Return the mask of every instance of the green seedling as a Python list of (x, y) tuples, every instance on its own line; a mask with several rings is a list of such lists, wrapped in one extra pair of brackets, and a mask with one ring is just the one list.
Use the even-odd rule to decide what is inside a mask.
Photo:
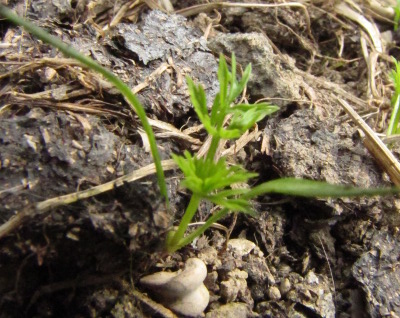
[(73, 58), (92, 70), (101, 74), (112, 84), (116, 87), (125, 98), (138, 117), (148, 138), (152, 155), (156, 168), (158, 182), (161, 194), (164, 196), (167, 206), (169, 205), (168, 201), (168, 197), (164, 174), (161, 163), (161, 159), (158, 150), (154, 134), (150, 125), (143, 107), (135, 95), (125, 83), (111, 72), (90, 58), (80, 53), (68, 45), (57, 38), (52, 36), (44, 30), (38, 27), (15, 14), (4, 6), (0, 4), (0, 15), (6, 18), (14, 24), (22, 26), (27, 31), (34, 35), (41, 40), (60, 50), (65, 56)]
[[(398, 188), (374, 189), (363, 189), (344, 186), (337, 186), (321, 182), (289, 178), (275, 180), (260, 184), (251, 189), (233, 187), (234, 184), (247, 182), (258, 175), (250, 172), (238, 165), (228, 165), (225, 158), (216, 159), (216, 152), (221, 139), (236, 139), (260, 120), (278, 110), (278, 107), (266, 103), (254, 104), (233, 104), (237, 97), (243, 92), (251, 73), (251, 65), (247, 66), (240, 82), (236, 78), (236, 62), (233, 54), (232, 59), (232, 71), (230, 72), (224, 58), (221, 55), (218, 73), (220, 88), (209, 114), (205, 93), (202, 87), (195, 84), (189, 77), (187, 80), (192, 103), (196, 112), (208, 133), (213, 137), (206, 158), (198, 158), (185, 151), (184, 156), (173, 155), (173, 157), (184, 174), (182, 185), (193, 193), (184, 215), (177, 229), (169, 232), (167, 236), (166, 247), (170, 253), (190, 243), (212, 225), (230, 212), (253, 213), (251, 200), (260, 195), (272, 193), (309, 197), (332, 197), (391, 194), (400, 192)], [(143, 107), (127, 85), (112, 73), (88, 57), (81, 54), (69, 46), (40, 28), (24, 20), (5, 7), (0, 4), (0, 14), (15, 24), (22, 26), (28, 31), (43, 41), (57, 48), (66, 55), (75, 59), (92, 70), (101, 74), (120, 91), (138, 116), (148, 137), (157, 172), (158, 181), (161, 193), (168, 204), (167, 190), (161, 162), (152, 128), (149, 124)], [(186, 237), (185, 233), (202, 200), (207, 200), (221, 207), (217, 212), (210, 216), (204, 224)], [(223, 125), (229, 114), (231, 118), (227, 125)]]
[[(196, 85), (191, 78), (187, 78), (190, 95), (195, 111), (212, 139), (206, 158), (198, 158), (185, 151), (183, 156), (173, 155), (174, 159), (184, 174), (184, 178), (181, 185), (191, 191), (191, 198), (179, 226), (168, 233), (166, 243), (166, 247), (169, 252), (173, 252), (190, 243), (205, 231), (214, 223), (231, 212), (239, 212), (253, 214), (251, 200), (258, 196), (272, 193), (308, 197), (344, 197), (368, 195), (380, 195), (399, 192), (397, 188), (375, 189), (366, 189), (337, 185), (333, 185), (322, 182), (289, 178), (274, 180), (261, 184), (252, 188), (239, 188), (232, 186), (238, 183), (246, 183), (258, 174), (247, 172), (243, 167), (236, 165), (229, 166), (224, 157), (215, 159), (219, 142), (223, 139), (236, 139), (257, 122), (278, 110), (278, 107), (266, 103), (258, 104), (234, 104), (235, 99), (241, 94), (246, 85), (251, 73), (251, 65), (247, 66), (240, 82), (236, 78), (236, 64), (235, 55), (232, 54), (232, 71), (230, 72), (223, 56), (220, 56), (218, 75), (220, 86), (220, 91), (215, 98), (210, 113), (208, 110), (205, 92), (201, 85)], [(185, 233), (195, 214), (202, 199), (220, 206), (220, 210), (210, 216), (204, 224), (196, 230), (185, 237)], [(224, 127), (225, 118), (232, 113), (232, 117), (228, 124)]]
[(393, 110), (391, 116), (387, 133), (387, 136), (398, 134), (400, 131), (399, 126), (398, 128), (400, 117), (400, 66), (398, 62), (395, 58), (393, 58), (395, 65), (395, 70), (391, 70), (391, 78), (393, 81), (395, 87), (395, 91), (392, 98), (391, 103)]
[[(167, 250), (172, 252), (191, 242), (191, 236), (184, 237), (187, 228), (197, 210), (201, 200), (207, 200), (222, 207), (222, 213), (233, 211), (251, 213), (251, 205), (249, 200), (241, 198), (242, 189), (232, 189), (231, 185), (238, 183), (245, 183), (257, 174), (247, 172), (243, 167), (236, 165), (228, 166), (224, 157), (215, 160), (217, 148), (222, 139), (234, 139), (239, 137), (256, 123), (268, 115), (278, 110), (278, 107), (267, 103), (253, 104), (232, 104), (243, 91), (248, 81), (251, 71), (251, 65), (247, 66), (240, 81), (236, 77), (236, 64), (235, 55), (232, 55), (232, 72), (230, 72), (223, 56), (221, 54), (218, 72), (218, 77), (220, 85), (220, 91), (216, 96), (209, 114), (205, 92), (201, 85), (196, 85), (191, 78), (187, 77), (187, 81), (191, 98), (195, 111), (208, 133), (212, 138), (206, 158), (195, 158), (187, 151), (181, 156), (173, 155), (174, 159), (184, 174), (185, 178), (181, 185), (192, 192), (192, 196), (178, 229), (169, 233), (167, 239)], [(200, 229), (204, 231), (217, 220), (206, 222)], [(224, 127), (225, 120), (228, 115), (232, 115), (230, 122)]]
[(397, 31), (399, 25), (400, 17), (400, 0), (397, 0), (397, 3), (395, 7), (393, 7), (395, 15), (394, 18), (394, 31)]

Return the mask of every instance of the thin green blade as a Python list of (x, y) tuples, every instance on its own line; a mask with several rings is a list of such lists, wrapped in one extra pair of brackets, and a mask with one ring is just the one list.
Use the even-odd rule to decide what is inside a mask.
[(341, 197), (370, 196), (395, 194), (400, 192), (400, 188), (357, 188), (349, 186), (339, 185), (334, 185), (319, 181), (307, 180), (292, 178), (284, 178), (267, 182), (257, 186), (252, 189), (247, 193), (242, 196), (242, 198), (253, 198), (260, 195), (271, 193), (285, 194), (286, 195), (308, 197), (330, 197), (334, 198)]

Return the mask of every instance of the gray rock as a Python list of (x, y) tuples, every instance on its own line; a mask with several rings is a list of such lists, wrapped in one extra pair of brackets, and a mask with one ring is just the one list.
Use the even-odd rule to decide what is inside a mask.
[(248, 240), (239, 238), (237, 239), (230, 239), (228, 242), (228, 246), (237, 257), (242, 257), (249, 254), (256, 246), (256, 244)]
[(276, 301), (281, 299), (281, 293), (279, 289), (275, 286), (271, 286), (268, 291), (268, 296), (270, 300)]
[(209, 303), (209, 293), (203, 282), (207, 275), (207, 269), (203, 261), (197, 258), (191, 258), (186, 261), (185, 268), (181, 271), (173, 272), (160, 272), (143, 277), (140, 281), (141, 284), (151, 290), (156, 298), (167, 307), (175, 312), (186, 316), (195, 317), (201, 315)]

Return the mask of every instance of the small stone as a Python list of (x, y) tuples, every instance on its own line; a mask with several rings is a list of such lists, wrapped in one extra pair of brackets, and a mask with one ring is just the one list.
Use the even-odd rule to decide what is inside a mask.
[(267, 272), (266, 271), (267, 280), (270, 286), (271, 285), (275, 285), (276, 282), (274, 277), (271, 273)]
[(6, 168), (9, 167), (10, 163), (10, 160), (6, 158), (6, 160), (5, 158), (2, 162), (2, 166), (1, 164), (2, 168)]
[(261, 258), (262, 256), (263, 258), (264, 254), (257, 245), (256, 247), (255, 245), (253, 252), (253, 254)]
[(277, 287), (273, 286), (271, 287), (270, 287), (268, 291), (268, 295), (270, 299), (271, 300), (272, 300), (276, 301), (281, 299), (281, 293), (279, 289)]
[(286, 278), (282, 280), (280, 284), (280, 289), (281, 295), (285, 295), (286, 294), (290, 291), (291, 287), (291, 284), (288, 278)]
[(106, 167), (106, 171), (111, 174), (114, 174), (115, 172), (115, 170), (113, 166), (109, 165)]
[(227, 274), (229, 279), (220, 283), (220, 292), (221, 298), (227, 302), (231, 302), (235, 301), (239, 297), (245, 295), (247, 288), (247, 283), (246, 279), (248, 278), (248, 274), (244, 271), (240, 271), (239, 269), (235, 269)]
[(208, 318), (223, 318), (228, 317), (243, 318), (252, 317), (252, 313), (250, 311), (248, 307), (245, 303), (229, 303), (227, 304), (222, 306), (207, 313), (205, 317)]
[(26, 134), (24, 134), (25, 140), (28, 146), (36, 152), (37, 150), (37, 139), (33, 136)]
[(248, 240), (239, 238), (237, 239), (230, 239), (228, 242), (228, 246), (233, 252), (237, 257), (242, 257), (249, 254), (256, 246), (256, 244)]
[(209, 273), (208, 274), (204, 282), (204, 283), (208, 290), (213, 292), (215, 293), (219, 291), (219, 283), (217, 282), (218, 280), (218, 273), (215, 271), (213, 271)]
[(44, 72), (41, 72), (40, 77), (42, 83), (48, 83), (54, 79), (57, 75), (57, 71), (54, 69), (50, 67), (46, 67), (44, 70)]
[(248, 277), (248, 273), (246, 271), (242, 271), (236, 268), (228, 273), (228, 277), (235, 279), (241, 279), (246, 280)]
[(310, 285), (315, 285), (319, 284), (319, 280), (315, 273), (311, 271), (309, 272), (308, 272), (305, 278), (306, 282)]
[(218, 267), (220, 264), (221, 266), (221, 261), (218, 256), (218, 252), (214, 247), (210, 246), (201, 250), (200, 255), (199, 253), (198, 257), (203, 260), (206, 265), (212, 265)]
[(289, 300), (293, 302), (297, 302), (298, 300), (298, 294), (296, 290), (291, 290), (287, 293), (286, 298), (288, 300)]
[(191, 258), (186, 261), (185, 267), (182, 271), (172, 272), (160, 272), (143, 277), (140, 281), (140, 283), (152, 291), (164, 305), (179, 314), (186, 316), (195, 317), (201, 315), (209, 303), (209, 293), (203, 282), (205, 280), (207, 273), (207, 269), (203, 261), (197, 258)]
[(311, 300), (312, 298), (312, 296), (310, 290), (306, 289), (305, 290), (301, 290), (299, 294), (307, 301)]
[(244, 271), (242, 271), (236, 268), (228, 273), (228, 280), (222, 281), (220, 285), (221, 293), (220, 291), (221, 297), (225, 301), (229, 303), (234, 301), (238, 298), (244, 296), (246, 293), (247, 287), (247, 283), (246, 279), (248, 278), (248, 274)]
[(288, 276), (292, 271), (292, 269), (289, 265), (285, 264), (280, 264), (280, 266), (278, 270), (278, 272), (279, 276), (284, 277)]

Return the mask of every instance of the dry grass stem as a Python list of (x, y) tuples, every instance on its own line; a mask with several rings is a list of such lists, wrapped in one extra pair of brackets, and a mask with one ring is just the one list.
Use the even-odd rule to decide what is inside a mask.
[[(124, 17), (128, 9), (130, 8), (131, 4), (132, 3), (127, 2), (120, 7), (118, 11), (114, 16), (109, 24), (103, 27), (103, 31), (105, 31), (116, 26)], [(137, 1), (135, 1), (135, 4), (139, 2)]]
[(132, 90), (133, 93), (136, 94), (145, 88), (150, 85), (150, 83), (154, 81), (157, 78), (165, 71), (171, 67), (170, 65), (166, 63), (163, 63), (155, 70), (141, 83), (135, 86)]
[(185, 134), (189, 135), (193, 133), (197, 133), (204, 129), (204, 126), (201, 124), (197, 125), (196, 125), (183, 130), (181, 131)]
[[(70, 66), (75, 66), (84, 67), (81, 63), (73, 59), (67, 58), (47, 58), (45, 57), (31, 62), (25, 63), (21, 66), (0, 75), (0, 79), (4, 79), (13, 75), (20, 75), (29, 71), (33, 71), (44, 66), (49, 66), (53, 68), (56, 68)], [(22, 62), (16, 62), (17, 65)], [(5, 62), (0, 62), (1, 64)]]
[(172, 137), (183, 140), (195, 145), (201, 145), (202, 143), (200, 140), (192, 137), (187, 132), (183, 131), (181, 131), (174, 126), (168, 123), (159, 120), (153, 119), (149, 119), (149, 122), (151, 126), (159, 129), (163, 131), (155, 134), (157, 135), (155, 136), (162, 138), (168, 138)]
[(338, 14), (342, 15), (351, 20), (357, 23), (365, 29), (372, 41), (374, 45), (375, 50), (381, 53), (384, 51), (381, 39), (379, 30), (375, 24), (369, 21), (362, 15), (358, 13), (351, 8), (344, 2), (341, 2), (335, 6), (335, 10)]
[(23, 98), (34, 101), (38, 100), (49, 99), (53, 100), (54, 99), (59, 101), (66, 100), (83, 96), (86, 96), (90, 94), (90, 92), (88, 89), (84, 88), (79, 89), (78, 86), (65, 84), (66, 85), (61, 85), (56, 88), (35, 93), (29, 94), (19, 93), (15, 92), (11, 94), (17, 98)]
[[(36, 210), (41, 213), (53, 208), (63, 205), (69, 204), (75, 202), (79, 200), (88, 198), (111, 190), (117, 187), (122, 186), (125, 182), (129, 183), (138, 180), (155, 173), (155, 168), (154, 164), (150, 164), (146, 166), (141, 168), (121, 177), (111, 181), (98, 186), (93, 187), (89, 189), (73, 193), (50, 199), (40, 202), (36, 204)], [(162, 166), (165, 172), (176, 168), (175, 162), (171, 159), (162, 161)]]
[(231, 147), (222, 151), (221, 156), (228, 156), (233, 155), (246, 146), (249, 142), (253, 141), (262, 133), (258, 131), (258, 125), (255, 125), (254, 130), (250, 132), (246, 131), (238, 140), (237, 139)]
[[(395, 13), (393, 8), (396, 6), (396, 0), (390, 1), (385, 1), (379, 0), (381, 1), (373, 0), (367, 0), (365, 4), (366, 8), (367, 7), (374, 17), (384, 21), (384, 22), (388, 22), (393, 23), (394, 19)], [(381, 3), (383, 2), (387, 2), (385, 4)]]
[[(111, 190), (124, 184), (138, 180), (155, 173), (156, 169), (154, 164), (150, 164), (121, 177), (106, 183), (81, 191), (53, 198), (37, 203), (32, 207), (26, 207), (25, 210), (21, 211), (9, 220), (0, 226), (0, 239), (13, 231), (31, 217), (38, 215), (43, 214), (56, 207), (73, 203)], [(165, 172), (176, 168), (177, 167), (175, 163), (172, 159), (162, 161), (162, 166)]]
[(400, 186), (400, 164), (391, 152), (382, 141), (376, 134), (365, 122), (349, 104), (344, 100), (338, 98), (338, 100), (346, 112), (353, 120), (359, 127), (365, 135), (364, 142), (365, 145), (369, 151), (376, 160), (383, 170), (388, 173), (392, 181), (396, 186)]
[(317, 77), (307, 72), (295, 68), (294, 70), (295, 74), (302, 76), (305, 80), (307, 82), (315, 89), (321, 87), (332, 92), (336, 95), (346, 99), (350, 101), (358, 106), (363, 109), (367, 108), (368, 106), (367, 102), (356, 96), (348, 92), (341, 87), (337, 84), (326, 80), (320, 77)]
[(39, 100), (29, 99), (29, 93), (27, 97), (22, 97), (17, 94), (11, 96), (11, 102), (15, 105), (19, 105), (22, 107), (29, 106), (34, 107), (38, 107), (51, 108), (61, 110), (66, 110), (76, 112), (82, 112), (95, 115), (113, 116), (116, 117), (127, 118), (130, 116), (121, 112), (108, 109), (101, 109), (104, 104), (96, 100), (92, 101), (90, 100), (84, 104), (64, 102), (56, 102), (48, 100)]
[(367, 41), (365, 32), (361, 32), (361, 36), (360, 41), (363, 55), (367, 65), (368, 71), (368, 81), (367, 96), (370, 96), (372, 94), (373, 98), (379, 99), (383, 98), (382, 97), (379, 93), (376, 87), (376, 82), (375, 80), (376, 76), (377, 62), (379, 54), (379, 53), (373, 50), (370, 54), (367, 47)]
[[(210, 227), (224, 231), (226, 233), (228, 232), (228, 228), (221, 224), (217, 223), (213, 223)], [(207, 222), (192, 222), (194, 223), (190, 223), (189, 226), (201, 226), (205, 224)]]

